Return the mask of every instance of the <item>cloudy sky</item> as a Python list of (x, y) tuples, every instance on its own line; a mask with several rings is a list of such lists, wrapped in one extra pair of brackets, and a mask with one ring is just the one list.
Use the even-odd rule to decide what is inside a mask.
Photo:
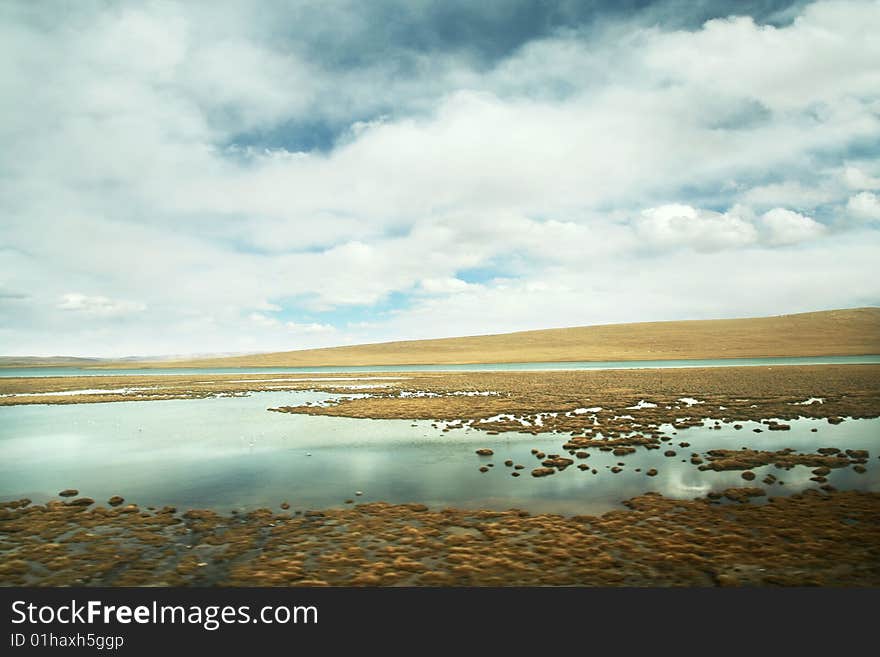
[(107, 356), (261, 351), (614, 322), (766, 315), (880, 303), (880, 3), (873, 1), (472, 1), (111, 2), (39, 3), (23, 0), (0, 5), (0, 354)]

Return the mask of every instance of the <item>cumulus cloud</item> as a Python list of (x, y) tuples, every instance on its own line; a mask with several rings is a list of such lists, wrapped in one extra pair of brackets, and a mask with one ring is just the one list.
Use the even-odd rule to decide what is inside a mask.
[(261, 313), (254, 312), (249, 315), (249, 318), (252, 323), (258, 326), (266, 328), (272, 328), (280, 326), (281, 322), (275, 318)]
[(762, 215), (760, 225), (765, 233), (768, 243), (775, 245), (790, 245), (820, 237), (827, 231), (826, 227), (813, 219), (793, 211), (781, 208), (775, 208)]
[(869, 190), (880, 189), (880, 177), (876, 177), (860, 168), (853, 166), (847, 166), (844, 170), (842, 176), (845, 183), (849, 189), (856, 190)]
[(834, 200), (836, 196), (835, 191), (829, 186), (807, 186), (798, 181), (786, 181), (781, 183), (773, 183), (752, 188), (745, 192), (741, 197), (742, 202), (753, 206), (764, 207), (773, 207), (784, 206), (808, 210)]
[(63, 295), (61, 300), (56, 307), (62, 310), (79, 312), (88, 315), (95, 315), (105, 317), (120, 316), (142, 312), (147, 309), (145, 304), (137, 302), (111, 299), (103, 296), (90, 296), (78, 293), (68, 293)]
[(723, 213), (699, 209), (685, 205), (666, 205), (644, 210), (633, 224), (636, 233), (648, 248), (665, 248), (690, 247), (696, 250), (709, 252), (753, 245), (779, 246), (796, 244), (821, 237), (827, 230), (825, 226), (811, 218), (785, 208), (774, 208), (758, 216), (748, 207), (738, 205)]
[(308, 334), (333, 333), (336, 331), (336, 327), (329, 324), (313, 323), (304, 323), (286, 322), (284, 326), (292, 332)]
[(686, 245), (702, 251), (711, 251), (747, 245), (757, 241), (757, 232), (752, 223), (733, 213), (721, 213), (697, 209), (686, 205), (667, 205), (644, 210), (635, 222), (635, 229), (638, 236), (652, 246), (663, 247), (676, 247)]
[[(764, 255), (763, 276), (777, 279), (779, 312), (794, 311), (791, 301), (806, 285), (768, 254), (787, 253), (785, 265), (816, 286), (829, 277), (841, 284), (815, 297), (817, 305), (862, 305), (879, 301), (861, 268), (840, 266), (832, 277), (796, 255), (804, 251), (826, 263), (850, 262), (857, 246), (874, 245), (878, 159), (866, 146), (880, 140), (879, 10), (870, 1), (796, 3), (779, 15), (739, 16), (741, 3), (696, 3), (690, 10), (660, 2), (638, 12), (609, 8), (581, 11), (571, 2), (540, 9), (543, 19), (513, 26), (515, 12), (452, 2), (447, 10), (463, 25), (480, 25), (479, 35), (449, 31), (437, 13), (404, 11), (396, 4), (340, 2), (285, 4), (78, 4), (63, 15), (33, 2), (0, 7), (0, 95), (15, 101), (0, 106), (0, 201), (2, 286), (27, 294), (3, 317), (2, 342), (11, 353), (112, 354), (276, 349), (350, 341), (406, 338), (428, 329), (442, 336), (464, 328), (451, 313), (473, 311), (500, 330), (524, 326), (513, 298), (532, 302), (545, 326), (621, 317), (613, 295), (637, 295), (652, 274), (666, 281), (640, 319), (755, 313), (754, 296), (729, 295), (721, 308), (707, 283), (737, 278), (746, 253)], [(99, 318), (138, 316), (138, 325), (108, 336)], [(708, 281), (683, 299), (674, 289), (693, 277)], [(389, 12), (407, 29), (387, 35)], [(675, 248), (675, 259), (655, 260)], [(101, 297), (69, 290), (100, 290)]]
[(424, 279), (420, 281), (420, 289), (429, 294), (453, 294), (463, 292), (475, 286), (455, 277), (447, 277), (445, 278), (434, 278)]
[(847, 210), (854, 216), (859, 219), (873, 221), (880, 220), (880, 197), (873, 193), (869, 192), (862, 192), (850, 198), (847, 204)]

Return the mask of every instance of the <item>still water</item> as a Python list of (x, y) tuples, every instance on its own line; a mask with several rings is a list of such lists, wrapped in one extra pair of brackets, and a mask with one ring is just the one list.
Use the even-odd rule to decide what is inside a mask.
[(861, 364), (880, 363), (880, 355), (862, 355), (854, 356), (705, 359), (669, 360), (537, 362), (447, 365), (382, 365), (360, 366), (290, 367), (200, 368), (101, 369), (69, 367), (46, 367), (30, 368), (22, 367), (0, 368), (0, 377), (94, 376), (218, 374), (235, 374), (320, 373), (387, 372), (434, 371), (498, 371), (624, 369), (706, 367), (763, 366), (837, 364)]
[[(597, 513), (618, 507), (621, 501), (650, 490), (683, 500), (703, 496), (710, 491), (745, 485), (739, 472), (702, 472), (687, 461), (691, 453), (717, 448), (795, 449), (808, 452), (824, 446), (869, 450), (872, 454), (865, 475), (846, 469), (833, 470), (828, 482), (840, 489), (880, 490), (880, 420), (849, 420), (835, 427), (822, 420), (792, 420), (792, 431), (752, 433), (753, 422), (736, 432), (730, 424), (719, 430), (698, 427), (679, 432), (662, 450), (643, 450), (622, 458), (592, 448), (587, 462), (599, 473), (582, 472), (573, 466), (550, 477), (535, 479), (528, 472), (539, 465), (530, 448), (561, 454), (565, 436), (550, 434), (536, 436), (511, 433), (492, 436), (470, 429), (441, 430), (424, 421), (333, 418), (267, 412), (268, 407), (326, 401), (332, 397), (324, 392), (256, 392), (244, 397), (64, 405), (27, 405), (0, 408), (0, 500), (27, 496), (37, 503), (55, 497), (61, 489), (74, 488), (102, 503), (114, 494), (141, 505), (229, 509), (276, 508), (285, 500), (296, 510), (344, 506), (345, 500), (425, 503), (432, 507), (521, 508), (534, 512)], [(758, 486), (766, 470), (786, 483), (766, 487), (770, 495), (785, 495), (813, 486), (809, 467), (777, 471), (773, 465), (755, 469)], [(517, 479), (503, 463), (507, 458), (526, 466)], [(473, 450), (484, 446), (495, 450), (494, 457), (478, 457)], [(623, 462), (624, 471), (614, 475), (608, 468)], [(666, 448), (676, 449), (677, 457), (663, 457)], [(494, 464), (488, 473), (479, 473), (479, 465)], [(660, 473), (648, 478), (644, 471), (653, 467)], [(684, 439), (692, 444), (683, 450), (676, 445)]]

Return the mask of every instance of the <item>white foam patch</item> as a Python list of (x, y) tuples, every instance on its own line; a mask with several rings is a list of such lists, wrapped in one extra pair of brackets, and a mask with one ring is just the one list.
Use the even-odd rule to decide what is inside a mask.
[(627, 410), (631, 410), (647, 408), (655, 408), (659, 405), (645, 400), (640, 400), (637, 404), (633, 406), (627, 407), (626, 406)]
[(21, 397), (44, 396), (59, 396), (82, 395), (124, 394), (129, 394), (149, 390), (154, 390), (157, 388), (122, 388), (118, 389), (88, 389), (65, 391), (30, 393), (13, 393), (0, 395), (4, 397)]
[(566, 414), (568, 416), (575, 415), (579, 415), (591, 413), (595, 413), (603, 410), (603, 407), (590, 407), (586, 408), (578, 408)]
[[(264, 382), (297, 382), (301, 381), (306, 382), (339, 381), (370, 381), (387, 380), (392, 381), (405, 380), (411, 377), (325, 377), (321, 378), (313, 377), (309, 378), (304, 377), (300, 378), (282, 378), (260, 379), (254, 379), (234, 380), (226, 381), (226, 383), (241, 383)], [(222, 380), (220, 383), (224, 383)]]

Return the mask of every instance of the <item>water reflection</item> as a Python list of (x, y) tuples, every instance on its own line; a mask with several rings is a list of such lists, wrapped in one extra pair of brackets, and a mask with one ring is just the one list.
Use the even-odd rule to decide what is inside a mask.
[[(462, 428), (443, 433), (426, 422), (315, 417), (266, 412), (268, 407), (326, 401), (332, 396), (317, 392), (267, 392), (231, 398), (0, 408), (0, 497), (7, 499), (24, 495), (40, 502), (71, 486), (100, 501), (117, 494), (144, 505), (244, 509), (290, 502), (294, 510), (338, 506), (362, 491), (358, 501), (420, 502), (439, 507), (523, 508), (534, 512), (595, 513), (618, 507), (621, 500), (649, 491), (686, 499), (703, 496), (710, 491), (745, 485), (739, 472), (700, 471), (688, 461), (691, 454), (715, 448), (795, 449), (802, 452), (830, 446), (872, 451), (867, 473), (861, 475), (849, 469), (833, 470), (828, 482), (840, 489), (880, 490), (880, 470), (877, 466), (879, 420), (850, 420), (834, 427), (821, 420), (792, 420), (792, 431), (755, 434), (749, 430), (758, 424), (743, 423), (743, 430), (692, 428), (673, 436), (668, 445), (677, 452), (675, 457), (662, 456), (666, 448), (619, 457), (592, 448), (586, 461), (598, 474), (574, 468), (537, 480), (527, 473), (538, 464), (530, 449), (560, 453), (564, 437), (556, 435), (486, 434)], [(777, 471), (773, 465), (755, 469), (759, 483), (765, 472), (772, 472), (784, 483), (767, 486), (768, 494), (788, 494), (814, 485), (808, 467)], [(503, 463), (507, 458), (526, 466), (517, 479)], [(491, 447), (496, 455), (482, 458), (473, 453), (477, 447)], [(478, 472), (479, 465), (494, 463), (487, 473)], [(644, 475), (649, 467), (659, 470), (655, 478)], [(687, 449), (676, 446), (682, 439), (692, 443)], [(609, 469), (623, 462), (620, 474)]]

